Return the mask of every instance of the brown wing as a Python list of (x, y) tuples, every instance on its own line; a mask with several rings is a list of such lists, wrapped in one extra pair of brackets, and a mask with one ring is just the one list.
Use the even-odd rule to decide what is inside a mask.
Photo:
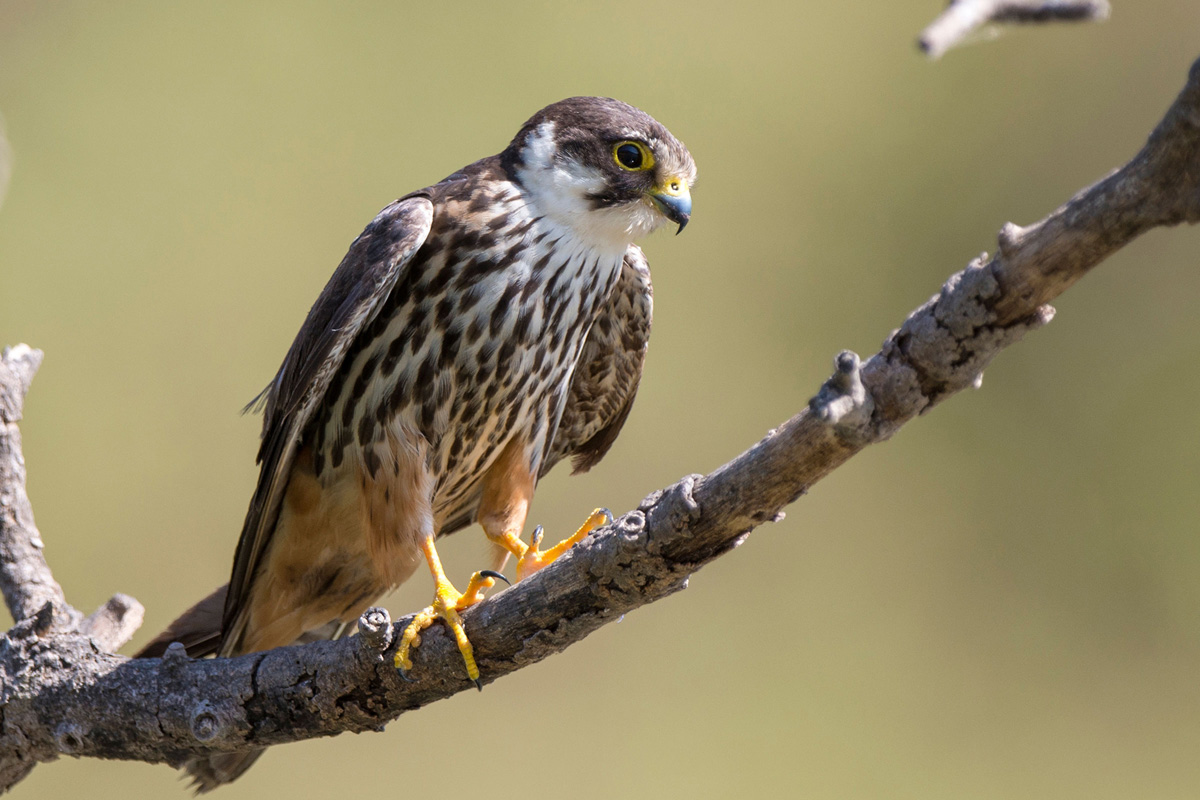
[(429, 231), (434, 211), (431, 201), (423, 195), (409, 195), (384, 208), (355, 241), (308, 314), (277, 375), (265, 392), (264, 425), (258, 458), (261, 468), (256, 490), (250, 504), (238, 544), (223, 615), (222, 646), (239, 638), (234, 626), (275, 527), (279, 509), (303, 432), (358, 333), (371, 321)]
[(602, 459), (615, 441), (631, 409), (639, 384), (650, 333), (652, 314), (652, 285), (648, 264), (640, 248), (631, 245), (626, 253), (621, 274), (609, 302), (592, 325), (574, 371), (562, 417), (541, 469), (542, 476), (564, 456), (572, 456), (573, 475), (587, 471)]

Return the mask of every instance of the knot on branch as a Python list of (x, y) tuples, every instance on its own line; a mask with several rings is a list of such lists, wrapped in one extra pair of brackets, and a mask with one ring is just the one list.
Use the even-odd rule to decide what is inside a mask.
[[(695, 484), (704, 476), (697, 474), (692, 474), (683, 477), (676, 483), (662, 490), (657, 490), (643, 499), (637, 508), (643, 513), (647, 528), (652, 531), (656, 529), (683, 532), (700, 519), (701, 509), (694, 496)], [(656, 544), (651, 540), (647, 546), (650, 552), (656, 552)]]
[(835, 433), (851, 444), (865, 444), (876, 438), (871, 421), (874, 409), (874, 403), (862, 382), (860, 357), (855, 353), (847, 350), (841, 352), (834, 360), (835, 371), (809, 402), (809, 408), (818, 418), (833, 428)]
[(223, 726), (217, 714), (207, 701), (200, 701), (193, 710), (190, 728), (195, 739), (200, 742), (208, 742), (216, 738), (222, 731)]
[(203, 751), (213, 748), (220, 751), (245, 748), (247, 731), (245, 719), (237, 715), (243, 711), (241, 704), (227, 702), (227, 698), (215, 699), (207, 697), (193, 701), (179, 697), (176, 702), (183, 701), (182, 714), (165, 723), (174, 730), (184, 748), (196, 748)]
[(191, 660), (187, 653), (185, 645), (178, 641), (169, 643), (159, 662), (160, 668), (169, 678), (175, 679), (181, 676), (184, 669)]
[(394, 638), (394, 634), (389, 613), (384, 607), (370, 607), (360, 617), (357, 624), (360, 648), (364, 652), (376, 656), (386, 652), (391, 645)]
[(54, 742), (59, 753), (67, 755), (75, 755), (83, 750), (86, 740), (86, 730), (78, 724), (64, 722), (57, 726), (54, 732)]
[(1000, 257), (1006, 261), (1013, 261), (1018, 258), (1020, 248), (1028, 236), (1030, 229), (1019, 226), (1011, 222), (1007, 222), (1001, 228), (997, 236)]

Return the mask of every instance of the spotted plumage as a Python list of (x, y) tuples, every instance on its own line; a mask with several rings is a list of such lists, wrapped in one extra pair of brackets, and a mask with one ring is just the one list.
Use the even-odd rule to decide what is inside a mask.
[[(439, 616), (456, 626), (455, 610), (479, 599), (453, 592), (438, 563), (432, 540), (478, 521), (503, 558), (518, 556), (518, 575), (549, 561), (519, 539), (536, 481), (561, 459), (573, 456), (576, 472), (590, 468), (608, 451), (624, 423), (637, 390), (650, 329), (651, 287), (647, 261), (632, 241), (667, 223), (686, 224), (695, 169), (689, 153), (664, 127), (642, 112), (613, 99), (574, 98), (549, 106), (527, 121), (507, 149), (387, 206), (358, 237), (310, 312), (283, 364), (265, 394), (260, 478), (244, 524), (227, 593), (219, 591), (178, 622), (145, 651), (153, 654), (178, 637), (196, 654), (258, 651), (335, 631), (428, 560), (439, 592), (422, 625)], [(250, 754), (195, 761), (190, 768), (202, 790), (233, 779), (254, 759)], [(404, 662), (418, 627), (407, 633), (396, 663)], [(220, 630), (212, 629), (213, 607), (223, 601)], [(469, 673), (476, 667), (462, 638)], [(490, 584), (477, 575), (471, 586)]]

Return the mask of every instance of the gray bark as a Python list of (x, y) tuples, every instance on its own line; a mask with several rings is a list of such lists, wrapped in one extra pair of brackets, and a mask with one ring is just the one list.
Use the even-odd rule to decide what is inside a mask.
[[(994, 355), (1053, 318), (1049, 302), (1112, 253), (1149, 229), (1200, 220), (1200, 61), (1195, 63), (1183, 90), (1138, 156), (1031, 227), (1004, 226), (997, 255), (978, 257), (910, 315), (865, 364), (850, 352), (837, 357), (835, 372), (805, 409), (709, 476), (693, 475), (647, 497), (638, 507), (587, 538), (553, 565), (462, 614), (486, 683), (558, 652), (614, 619), (687, 586), (688, 575), (739, 545), (756, 526), (780, 518), (783, 508), (864, 447), (887, 439), (906, 422), (966, 387), (976, 385)], [(181, 764), (187, 757), (380, 728), (405, 712), (471, 688), (455, 644), (439, 624), (428, 630), (414, 659), (413, 684), (402, 681), (391, 666), (397, 628), (379, 608), (364, 614), (358, 636), (225, 659), (190, 661), (176, 645), (161, 659), (129, 660), (109, 652), (135, 622), (135, 600), (113, 600), (104, 624), (86, 623), (67, 605), (44, 562), (23, 486), (24, 470), (15, 423), (37, 359), (29, 348), (12, 348), (0, 368), (0, 502), (0, 584), (17, 623), (0, 641), (0, 789), (13, 785), (35, 765), (63, 754)]]

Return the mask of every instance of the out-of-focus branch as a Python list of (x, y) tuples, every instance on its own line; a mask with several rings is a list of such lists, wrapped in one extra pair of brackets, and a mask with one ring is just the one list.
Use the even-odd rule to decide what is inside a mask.
[[(1053, 317), (1048, 303), (1113, 252), (1149, 229), (1200, 220), (1200, 60), (1178, 98), (1135, 158), (1031, 227), (1004, 226), (997, 255), (978, 257), (905, 321), (864, 365), (852, 352), (838, 356), (835, 373), (804, 409), (742, 454), (708, 476), (691, 476), (649, 496), (635, 509), (585, 539), (557, 562), (462, 614), (486, 683), (560, 651), (620, 615), (685, 587), (689, 574), (735, 547), (758, 525), (779, 518), (783, 507), (867, 445), (887, 439), (906, 422), (964, 388), (978, 384), (982, 371), (996, 354)], [(440, 625), (426, 631), (409, 684), (396, 675), (390, 654), (398, 636), (384, 610), (372, 609), (360, 621), (358, 636), (225, 659), (190, 661), (177, 643), (160, 659), (129, 660), (110, 654), (76, 630), (57, 632), (23, 621), (0, 644), (0, 789), (12, 785), (34, 765), (64, 754), (179, 764), (192, 754), (234, 751), (349, 731), (376, 730), (403, 713), (474, 687), (466, 677), (456, 645)]]
[(80, 630), (105, 651), (114, 652), (129, 641), (140, 627), (144, 618), (144, 608), (137, 600), (123, 593), (117, 593), (104, 604), (80, 623)]
[(952, 48), (964, 43), (973, 33), (988, 24), (1024, 24), (1060, 21), (1106, 20), (1110, 12), (1109, 0), (952, 0), (948, 6), (922, 33), (918, 40), (918, 47), (931, 58), (936, 59)]

